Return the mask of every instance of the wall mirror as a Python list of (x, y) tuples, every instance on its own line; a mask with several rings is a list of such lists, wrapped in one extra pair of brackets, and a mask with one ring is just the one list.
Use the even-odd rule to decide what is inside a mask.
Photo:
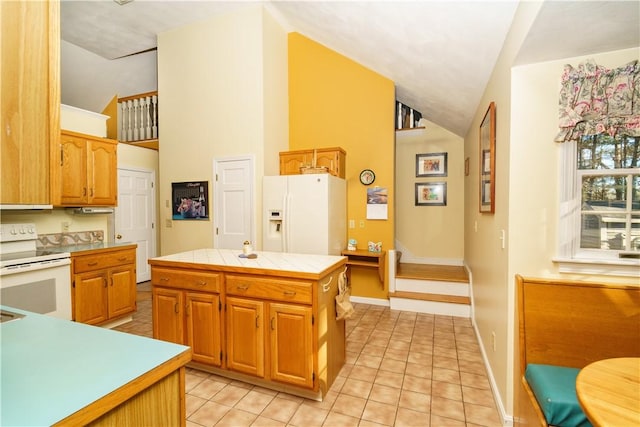
[(495, 209), (495, 149), (496, 127), (496, 110), (495, 103), (491, 102), (487, 111), (479, 127), (479, 152), (480, 156), (479, 181), (479, 211), (482, 213), (494, 213)]

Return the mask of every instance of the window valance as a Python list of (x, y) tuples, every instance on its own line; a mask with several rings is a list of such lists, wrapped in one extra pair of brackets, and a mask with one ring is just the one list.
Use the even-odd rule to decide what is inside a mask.
[(556, 142), (573, 141), (579, 140), (582, 136), (606, 133), (612, 136), (623, 134), (631, 136), (640, 136), (640, 65), (638, 60), (633, 61), (621, 67), (611, 70), (597, 64), (592, 60), (588, 60), (574, 68), (569, 64), (565, 65), (561, 80), (562, 85), (559, 97), (559, 126), (560, 130), (555, 139)]

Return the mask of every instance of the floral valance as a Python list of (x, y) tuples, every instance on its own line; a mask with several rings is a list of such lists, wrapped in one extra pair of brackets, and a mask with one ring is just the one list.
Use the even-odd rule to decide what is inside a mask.
[(559, 124), (560, 130), (554, 141), (559, 142), (577, 140), (586, 135), (593, 135), (605, 133), (614, 136), (621, 134), (632, 136), (640, 136), (640, 66), (639, 61), (635, 60), (622, 67), (610, 70), (602, 66), (596, 65), (594, 61), (589, 60), (578, 65), (577, 69), (568, 64), (564, 68), (561, 80), (562, 85), (559, 98)]

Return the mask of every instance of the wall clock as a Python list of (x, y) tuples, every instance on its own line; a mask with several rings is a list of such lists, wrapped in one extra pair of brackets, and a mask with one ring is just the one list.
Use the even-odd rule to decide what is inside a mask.
[(364, 169), (360, 174), (360, 182), (364, 185), (369, 185), (373, 183), (375, 179), (375, 175), (373, 171), (369, 169)]

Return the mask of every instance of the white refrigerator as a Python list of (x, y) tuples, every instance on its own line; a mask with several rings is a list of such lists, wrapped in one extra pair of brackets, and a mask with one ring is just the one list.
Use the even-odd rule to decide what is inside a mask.
[(303, 174), (297, 175), (263, 176), (263, 251), (327, 255), (340, 255), (341, 251), (346, 248), (347, 239), (346, 208), (346, 183), (344, 179), (328, 174)]

